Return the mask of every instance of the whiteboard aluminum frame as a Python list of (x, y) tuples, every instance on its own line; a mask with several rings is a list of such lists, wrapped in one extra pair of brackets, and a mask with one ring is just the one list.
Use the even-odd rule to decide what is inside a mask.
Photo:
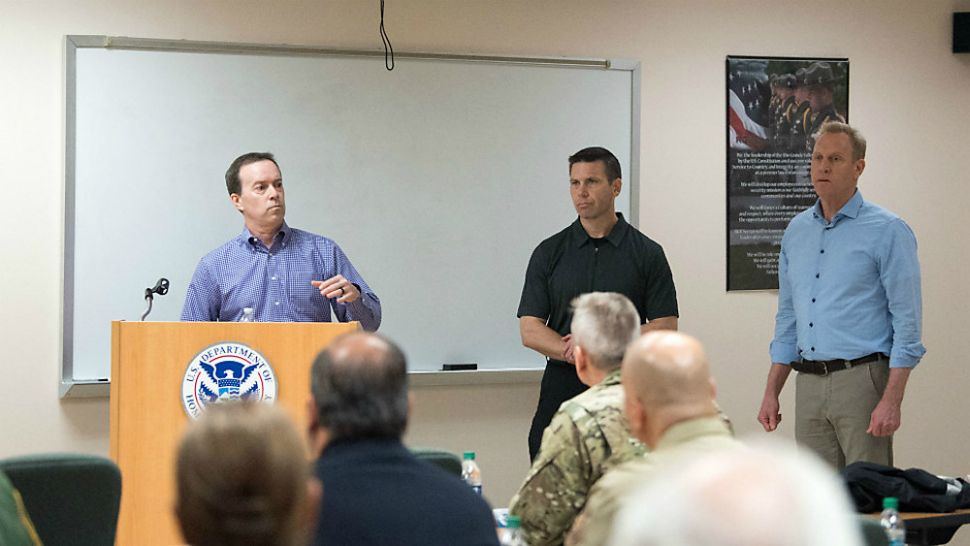
[[(357, 50), (301, 45), (244, 43), (141, 38), (100, 35), (66, 35), (65, 40), (65, 171), (63, 264), (62, 337), (62, 356), (59, 394), (60, 398), (103, 398), (109, 395), (110, 378), (75, 378), (73, 373), (74, 299), (76, 287), (74, 281), (75, 224), (76, 116), (76, 87), (77, 49), (89, 48), (156, 51), (175, 51), (280, 56), (380, 57), (386, 54), (381, 50)], [(630, 171), (626, 178), (631, 197), (629, 223), (639, 228), (640, 134), (640, 114), (641, 70), (639, 61), (589, 58), (483, 55), (423, 52), (394, 52), (395, 58), (544, 66), (568, 66), (580, 68), (631, 71), (631, 128)], [(527, 381), (538, 381), (536, 370), (482, 370), (473, 372), (412, 372), (413, 385), (472, 385)]]

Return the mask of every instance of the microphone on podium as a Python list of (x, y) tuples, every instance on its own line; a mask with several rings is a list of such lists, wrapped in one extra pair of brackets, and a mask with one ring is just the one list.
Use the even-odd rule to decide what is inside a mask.
[(162, 296), (168, 293), (169, 287), (169, 280), (163, 277), (158, 280), (154, 287), (145, 288), (144, 296), (147, 303), (147, 308), (141, 316), (141, 321), (144, 321), (152, 309), (154, 294)]

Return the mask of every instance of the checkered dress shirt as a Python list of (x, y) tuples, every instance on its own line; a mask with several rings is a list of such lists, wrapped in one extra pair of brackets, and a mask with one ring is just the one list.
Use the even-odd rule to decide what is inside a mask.
[[(339, 322), (359, 321), (365, 330), (376, 331), (382, 318), (380, 301), (360, 275), (337, 244), (328, 238), (289, 227), (284, 223), (269, 249), (245, 227), (239, 236), (211, 252), (201, 259), (189, 285), (181, 317), (182, 321), (238, 321), (246, 307), (254, 308), (256, 322), (331, 322), (334, 316)], [(329, 279), (339, 273), (359, 288), (362, 296), (353, 302), (344, 304), (323, 297), (310, 281)]]

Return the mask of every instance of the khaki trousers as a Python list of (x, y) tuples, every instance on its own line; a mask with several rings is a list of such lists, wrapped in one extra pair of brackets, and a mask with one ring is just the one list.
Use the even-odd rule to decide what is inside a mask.
[(825, 375), (797, 373), (796, 382), (796, 425), (795, 432), (798, 443), (813, 450), (837, 470), (857, 461), (866, 461), (893, 466), (892, 437), (875, 437), (866, 432), (870, 421), (871, 413), (881, 398), (889, 378), (888, 359), (882, 359)]

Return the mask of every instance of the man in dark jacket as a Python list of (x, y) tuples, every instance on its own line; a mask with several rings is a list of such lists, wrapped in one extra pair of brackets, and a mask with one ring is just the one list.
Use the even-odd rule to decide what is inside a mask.
[(310, 408), (311, 447), (319, 456), (315, 472), (323, 487), (323, 496), (313, 545), (471, 545), (498, 545), (494, 519), (487, 503), (459, 479), (415, 458), (401, 441), (407, 422), (409, 403), (405, 357), (397, 346), (379, 335), (360, 332), (341, 336), (316, 357), (311, 374), (312, 401)]

